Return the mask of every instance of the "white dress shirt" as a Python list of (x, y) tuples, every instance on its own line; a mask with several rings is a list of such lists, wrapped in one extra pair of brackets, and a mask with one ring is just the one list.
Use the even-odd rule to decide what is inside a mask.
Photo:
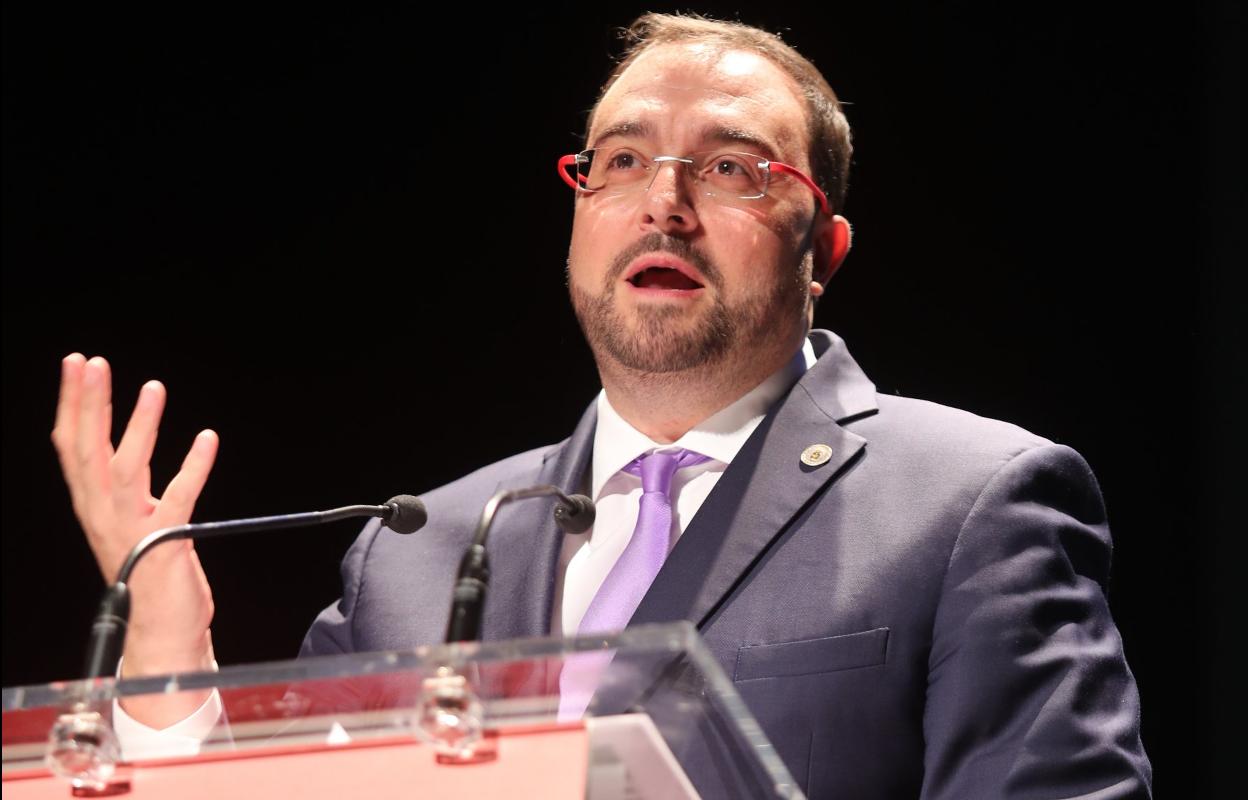
[(791, 360), (745, 395), (706, 419), (669, 445), (654, 442), (625, 421), (611, 405), (604, 390), (599, 393), (590, 480), (590, 495), (596, 506), (596, 524), (587, 534), (565, 536), (561, 549), (551, 627), (552, 634), (575, 636), (588, 606), (630, 540), (637, 520), (642, 489), (640, 479), (621, 470), (640, 456), (653, 451), (687, 449), (709, 457), (709, 461), (677, 471), (671, 485), (673, 518), (669, 553), (722, 474), (776, 401), (796, 383), (817, 358), (808, 339)]

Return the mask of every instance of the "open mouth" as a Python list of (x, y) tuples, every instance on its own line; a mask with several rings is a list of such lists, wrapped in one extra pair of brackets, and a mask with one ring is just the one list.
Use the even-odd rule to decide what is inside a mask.
[(681, 271), (674, 268), (659, 266), (651, 266), (638, 271), (627, 280), (636, 288), (675, 291), (689, 291), (703, 288), (701, 284)]

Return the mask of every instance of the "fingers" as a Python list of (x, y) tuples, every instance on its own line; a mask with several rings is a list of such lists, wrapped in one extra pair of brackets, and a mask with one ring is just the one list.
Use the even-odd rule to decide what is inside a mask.
[(220, 441), (213, 430), (203, 430), (196, 438), (179, 471), (170, 482), (160, 500), (158, 512), (161, 518), (161, 526), (181, 524), (188, 521), (213, 465)]
[(77, 464), (75, 452), (77, 433), (77, 425), (82, 388), (83, 372), (86, 359), (79, 353), (73, 353), (62, 360), (61, 382), (52, 439), (60, 461), (63, 472), (75, 503), (79, 501), (76, 483)]
[(72, 444), (76, 432), (76, 423), (82, 387), (82, 381), (85, 358), (79, 353), (73, 353), (62, 360), (61, 382), (53, 434), (53, 439), (60, 450), (62, 444)]
[(114, 500), (122, 512), (141, 507), (148, 500), (150, 491), (150, 472), (148, 468), (157, 440), (159, 424), (166, 400), (165, 387), (158, 381), (152, 380), (143, 386), (128, 424), (111, 462), (111, 474), (114, 490)]
[(180, 524), (188, 521), (213, 465), (219, 445), (215, 432), (205, 429), (196, 438), (179, 471), (160, 500), (151, 497), (151, 462), (166, 401), (165, 387), (156, 380), (144, 384), (116, 452), (111, 446), (111, 371), (107, 361), (99, 356), (88, 360), (77, 352), (63, 359), (61, 387), (52, 437), (79, 517), (99, 558), (108, 556), (112, 549), (131, 547), (134, 537), (151, 528)]
[(111, 373), (107, 361), (100, 357), (95, 357), (86, 362), (83, 371), (82, 387), (75, 441), (76, 475), (81, 490), (87, 503), (94, 506), (108, 491), (108, 472), (112, 449), (109, 437), (111, 428)]

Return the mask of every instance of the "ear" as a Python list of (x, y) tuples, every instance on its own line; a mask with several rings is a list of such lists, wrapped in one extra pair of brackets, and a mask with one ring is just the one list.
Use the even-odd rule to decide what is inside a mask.
[(847, 219), (839, 215), (834, 215), (830, 218), (821, 218), (814, 236), (814, 261), (812, 278), (819, 283), (826, 285), (843, 263), (851, 247), (852, 231)]

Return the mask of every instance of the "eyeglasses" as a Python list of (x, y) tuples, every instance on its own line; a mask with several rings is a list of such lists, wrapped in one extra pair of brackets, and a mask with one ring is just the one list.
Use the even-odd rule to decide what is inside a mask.
[(685, 164), (687, 174), (698, 190), (706, 196), (722, 199), (756, 200), (765, 196), (773, 173), (792, 176), (804, 184), (815, 194), (823, 213), (831, 214), (826, 195), (808, 176), (791, 166), (746, 153), (720, 150), (698, 152), (685, 156), (647, 156), (630, 147), (588, 149), (580, 153), (561, 157), (558, 163), (560, 177), (574, 190), (586, 192), (629, 193), (639, 190), (648, 191), (663, 163)]

